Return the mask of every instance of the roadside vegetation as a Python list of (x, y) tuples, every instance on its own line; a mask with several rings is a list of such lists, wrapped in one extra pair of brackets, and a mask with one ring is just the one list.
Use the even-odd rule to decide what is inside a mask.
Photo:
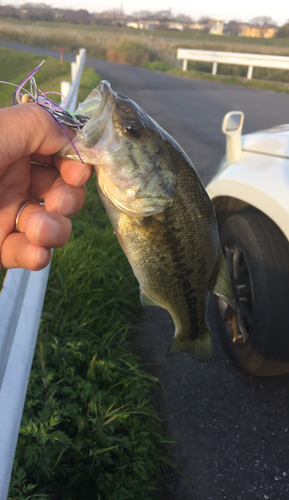
[[(61, 81), (71, 81), (71, 65), (67, 62), (62, 63), (51, 57), (32, 54), (24, 51), (17, 51), (0, 47), (0, 55), (1, 81), (13, 83), (13, 86), (5, 83), (0, 83), (0, 107), (5, 107), (13, 105), (13, 97), (16, 87), (45, 59), (45, 62), (35, 76), (38, 87), (44, 92), (53, 91), (60, 92), (60, 87)], [(100, 76), (96, 74), (94, 70), (90, 68), (84, 68), (82, 75), (78, 96), (79, 103), (84, 100), (92, 89), (96, 87), (100, 80)], [(60, 103), (60, 96), (53, 94), (50, 96), (55, 102)], [(27, 91), (30, 84), (26, 84)]]
[[(151, 402), (151, 391), (160, 382), (143, 369), (133, 347), (128, 340), (131, 330), (142, 315), (137, 284), (130, 267), (118, 243), (106, 214), (98, 197), (94, 178), (87, 184), (87, 198), (83, 210), (72, 218), (73, 230), (71, 239), (65, 247), (54, 251), (51, 269), (17, 447), (8, 500), (136, 500), (152, 500), (167, 467), (171, 465), (168, 458), (170, 442), (164, 431), (164, 424), (159, 418)], [(3, 79), (20, 83), (41, 61), (43, 57), (1, 48), (0, 57)], [(60, 80), (70, 78), (70, 64), (46, 57), (46, 62), (35, 77), (42, 90), (59, 90)], [(91, 69), (84, 69), (79, 96), (79, 102), (99, 83), (100, 77)], [(1, 105), (11, 104), (13, 88), (9, 89), (12, 95), (6, 95)]]
[(289, 86), (289, 71), (260, 68), (254, 68), (254, 78), (250, 81), (246, 79), (247, 67), (219, 64), (217, 76), (211, 76), (212, 65), (208, 63), (196, 62), (188, 62), (188, 72), (181, 71), (181, 61), (176, 60), (176, 50), (180, 48), (279, 55), (289, 56), (289, 38), (254, 38), (228, 35), (224, 36), (205, 33), (201, 34), (168, 30), (141, 30), (124, 27), (108, 27), (96, 25), (88, 25), (18, 20), (0, 19), (1, 39), (59, 50), (61, 46), (65, 51), (75, 53), (82, 47), (86, 48), (88, 56), (109, 60), (160, 71), (168, 72), (183, 77), (207, 79), (242, 85), (280, 92), (288, 92)]
[[(60, 92), (60, 82), (63, 80), (70, 80), (71, 76), (70, 63), (64, 62), (63, 64), (50, 57), (36, 55), (25, 52), (18, 52), (13, 50), (0, 47), (0, 55), (1, 81), (9, 82), (18, 85), (45, 59), (45, 62), (35, 76), (39, 88), (44, 92), (52, 90)], [(4, 107), (13, 105), (13, 97), (16, 87), (1, 82), (0, 103), (0, 107)], [(51, 98), (59, 101), (58, 96), (52, 94)], [(25, 86), (29, 91), (29, 83)]]
[(26, 500), (29, 491), (29, 499), (81, 500), (117, 500), (132, 499), (151, 500), (168, 460), (167, 440), (163, 433), (162, 424), (150, 402), (150, 391), (157, 380), (143, 370), (128, 341), (129, 332), (141, 313), (138, 297), (138, 287), (97, 195), (94, 178), (88, 185), (88, 195), (84, 209), (73, 218), (73, 237), (65, 247), (54, 252), (35, 354), (20, 432), (9, 496), (9, 500)]

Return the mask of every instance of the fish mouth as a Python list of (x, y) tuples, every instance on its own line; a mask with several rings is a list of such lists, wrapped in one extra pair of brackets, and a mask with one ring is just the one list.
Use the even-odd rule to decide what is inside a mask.
[(79, 106), (76, 112), (88, 118), (87, 122), (84, 126), (81, 133), (80, 140), (85, 148), (91, 148), (95, 146), (101, 138), (111, 115), (112, 108), (114, 107), (114, 95), (109, 82), (105, 80), (102, 80), (96, 89), (94, 89), (84, 102)]
[(102, 113), (104, 109), (110, 94), (112, 91), (111, 86), (109, 82), (103, 79), (99, 84), (89, 95), (82, 103), (80, 103), (74, 114), (79, 114), (88, 119), (93, 118), (93, 121), (97, 120)]
[(101, 115), (105, 109), (107, 103), (110, 95), (112, 94), (112, 91), (111, 86), (109, 82), (105, 80), (102, 80), (96, 90), (100, 93), (101, 100), (100, 103), (99, 107), (96, 114), (94, 115), (94, 119), (97, 120)]

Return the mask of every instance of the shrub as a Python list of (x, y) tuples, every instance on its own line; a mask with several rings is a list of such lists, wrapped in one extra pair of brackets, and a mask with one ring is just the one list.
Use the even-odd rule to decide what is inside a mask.
[(157, 51), (153, 48), (148, 45), (138, 41), (129, 38), (125, 38), (118, 43), (110, 44), (107, 49), (107, 58), (109, 61), (113, 61), (131, 65), (134, 66), (139, 66), (143, 64), (143, 63), (155, 61), (158, 57)]
[(148, 61), (141, 64), (142, 67), (148, 69), (155, 71), (159, 71), (166, 72), (170, 70), (170, 69), (174, 67), (173, 65), (167, 62), (163, 61), (155, 60), (157, 61), (149, 62)]
[(289, 23), (286, 23), (286, 24), (279, 28), (275, 35), (276, 38), (289, 38)]

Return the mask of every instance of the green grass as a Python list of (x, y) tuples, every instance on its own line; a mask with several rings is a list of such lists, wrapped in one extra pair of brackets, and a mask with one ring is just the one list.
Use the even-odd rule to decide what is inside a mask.
[[(61, 81), (71, 81), (71, 65), (67, 61), (62, 64), (57, 60), (51, 57), (31, 54), (27, 52), (17, 51), (0, 47), (0, 56), (1, 80), (19, 85), (44, 59), (45, 62), (35, 76), (37, 85), (43, 92), (52, 91), (60, 92), (60, 87)], [(79, 102), (83, 101), (91, 91), (91, 90), (97, 86), (101, 79), (92, 68), (84, 68), (83, 71), (79, 89), (78, 98)], [(13, 105), (13, 95), (16, 87), (5, 84), (1, 84), (0, 101), (0, 107), (4, 107)], [(52, 94), (50, 97), (56, 102), (60, 102), (60, 97)], [(29, 91), (29, 83), (24, 87)]]
[(88, 184), (88, 195), (84, 209), (73, 218), (73, 237), (65, 247), (54, 252), (35, 355), (27, 395), (18, 444), (9, 500), (24, 500), (27, 487), (32, 489), (31, 498), (46, 498), (58, 500), (136, 500), (150, 500), (168, 460), (166, 447), (167, 441), (163, 434), (162, 425), (149, 401), (152, 384), (157, 383), (156, 379), (143, 371), (127, 340), (131, 325), (141, 314), (138, 296), (138, 286), (130, 267), (118, 243), (96, 192), (95, 178)]
[(184, 72), (179, 68), (170, 68), (167, 72), (171, 74), (185, 78), (191, 78), (196, 79), (207, 80), (248, 87), (256, 88), (262, 90), (267, 90), (282, 93), (289, 93), (289, 83), (285, 82), (285, 83), (280, 82), (268, 81), (256, 80), (254, 79), (250, 80), (236, 76), (216, 75), (212, 75), (211, 73), (199, 71), (189, 70)]
[(289, 38), (255, 38), (230, 35), (212, 35), (208, 33), (200, 33), (189, 31), (185, 31), (154, 29), (150, 30), (134, 29), (126, 27), (113, 27), (97, 25), (86, 25), (67, 23), (61, 23), (41, 21), (21, 20), (10, 18), (1, 18), (1, 26), (10, 25), (28, 27), (32, 26), (58, 30), (60, 32), (65, 31), (90, 32), (102, 34), (110, 33), (111, 35), (116, 34), (123, 36), (131, 36), (171, 40), (186, 41), (197, 43), (209, 43), (213, 45), (219, 44), (226, 45), (230, 44), (239, 45), (250, 45), (260, 47), (264, 46), (271, 47), (289, 47)]
[[(88, 183), (86, 203), (81, 212), (72, 218), (73, 230), (71, 239), (65, 247), (54, 251), (45, 300), (24, 409), (9, 492), (9, 500), (136, 500), (152, 500), (166, 467), (170, 465), (168, 447), (170, 443), (163, 431), (164, 426), (150, 402), (151, 389), (160, 382), (142, 369), (128, 338), (134, 324), (142, 315), (137, 282), (121, 249), (97, 194), (95, 177)], [(38, 56), (1, 49), (0, 60), (6, 80), (18, 83), (33, 70), (42, 59)], [(46, 57), (47, 62), (37, 75), (36, 80), (43, 90), (59, 90), (59, 81), (68, 78), (69, 64), (60, 66), (59, 62)], [(79, 95), (79, 102), (98, 84), (100, 77), (91, 69), (84, 69)], [(11, 96), (5, 95), (2, 103), (11, 104)]]
[[(21, 52), (10, 49), (0, 48), (0, 56), (1, 80), (10, 82), (18, 85), (32, 72), (44, 58), (45, 62), (35, 76), (38, 87), (43, 91), (55, 90), (60, 92), (60, 82), (63, 80), (70, 80), (71, 76), (70, 63), (65, 62), (62, 64), (55, 59), (50, 57), (31, 54), (27, 52)], [(4, 107), (13, 105), (12, 99), (15, 88), (5, 84), (1, 84), (0, 103), (0, 107)], [(29, 84), (25, 87), (29, 90)]]
[[(180, 72), (181, 62), (176, 60), (176, 52), (179, 47), (193, 49), (266, 54), (289, 56), (289, 38), (274, 38), (270, 39), (202, 34), (198, 34), (191, 32), (180, 32), (169, 30), (136, 30), (124, 27), (113, 28), (94, 25), (75, 25), (77, 24), (5, 20), (0, 20), (1, 38), (57, 50), (61, 47), (67, 52), (76, 52), (82, 47), (86, 48), (88, 56), (110, 60), (161, 71), (174, 72), (180, 76), (195, 78), (211, 79), (211, 64), (189, 62), (189, 71), (185, 73)], [(282, 92), (289, 91), (286, 86), (289, 82), (289, 71), (260, 68), (254, 68), (254, 81), (246, 82), (247, 67), (220, 64), (218, 68), (218, 74), (216, 79), (233, 84), (238, 84)]]

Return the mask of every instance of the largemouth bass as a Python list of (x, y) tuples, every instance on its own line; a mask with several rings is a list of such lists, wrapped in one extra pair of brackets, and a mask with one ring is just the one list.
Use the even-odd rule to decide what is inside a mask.
[[(98, 191), (118, 239), (140, 285), (140, 296), (142, 304), (160, 306), (170, 312), (175, 325), (175, 333), (168, 355), (183, 351), (202, 361), (207, 360), (211, 353), (211, 336), (207, 318), (207, 307), (209, 292), (213, 292), (235, 308), (235, 302), (227, 267), (220, 246), (214, 209), (199, 176), (187, 155), (171, 136), (167, 133), (132, 100), (112, 90), (108, 82), (103, 81), (79, 107), (76, 113), (86, 117), (87, 121), (73, 143), (84, 161), (95, 165), (98, 182)], [(70, 146), (59, 154), (70, 158), (79, 159)]]

